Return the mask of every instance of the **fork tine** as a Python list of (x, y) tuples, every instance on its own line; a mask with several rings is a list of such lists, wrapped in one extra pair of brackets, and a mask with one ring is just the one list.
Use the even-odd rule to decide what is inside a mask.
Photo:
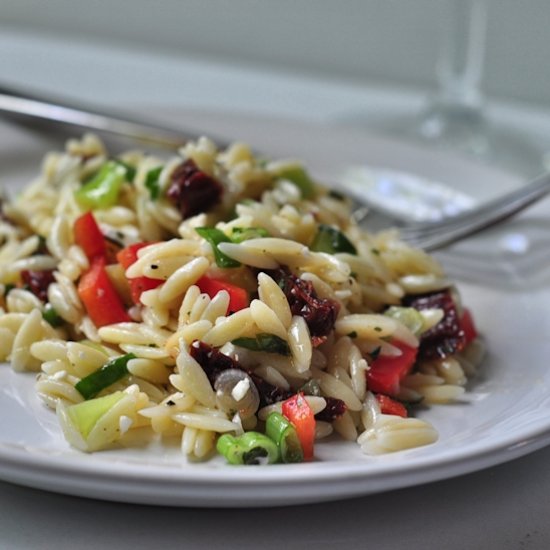
[(550, 192), (550, 174), (545, 173), (538, 177), (529, 184), (492, 201), (483, 206), (441, 222), (416, 224), (401, 228), (400, 233), (402, 239), (412, 245), (431, 251), (441, 248), (503, 221), (523, 210), (546, 195)]

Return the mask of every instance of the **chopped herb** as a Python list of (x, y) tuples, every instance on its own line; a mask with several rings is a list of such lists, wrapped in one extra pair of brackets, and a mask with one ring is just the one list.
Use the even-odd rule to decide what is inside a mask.
[(151, 264), (150, 267), (151, 269), (155, 270), (159, 268), (160, 267), (156, 264)]
[(371, 253), (378, 256), (380, 255), (380, 251), (376, 248), (372, 248), (371, 251)]
[(250, 227), (248, 228), (236, 227), (232, 229), (231, 237), (231, 241), (238, 244), (246, 240), (258, 238), (262, 238), (269, 237), (268, 231), (263, 228), (259, 227)]
[(353, 332), (348, 333), (348, 337), (354, 339), (355, 337), (356, 339), (358, 335), (356, 331), (351, 331)]
[(49, 323), (53, 328), (58, 327), (64, 324), (64, 321), (50, 303), (47, 303), (42, 314), (43, 319)]
[(161, 191), (159, 182), (159, 178), (163, 168), (161, 165), (148, 171), (146, 175), (145, 182), (145, 187), (149, 190), (150, 197), (153, 201), (157, 200), (161, 196)]
[(168, 400), (166, 403), (166, 405), (170, 407), (175, 406), (175, 402), (172, 400)]
[(8, 284), (6, 284), (4, 288), (4, 297), (6, 297), (9, 293), (12, 290), (17, 287), (14, 284), (10, 283)]
[(375, 326), (374, 329), (374, 331), (378, 332), (382, 332), (383, 329), (381, 327), (377, 326)]
[(286, 341), (276, 335), (265, 333), (261, 333), (251, 338), (244, 337), (238, 338), (232, 341), (233, 344), (253, 351), (264, 351), (270, 353), (276, 353), (281, 355), (290, 356), (290, 349)]
[(197, 233), (209, 242), (212, 248), (217, 266), (224, 268), (230, 268), (239, 267), (241, 263), (229, 257), (219, 250), (218, 245), (223, 242), (232, 242), (231, 239), (220, 230), (216, 228), (208, 227), (201, 227), (195, 229)]

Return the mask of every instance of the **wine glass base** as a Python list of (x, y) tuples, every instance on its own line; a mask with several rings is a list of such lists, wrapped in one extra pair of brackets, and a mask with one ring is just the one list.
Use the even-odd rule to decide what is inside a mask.
[(367, 120), (355, 121), (354, 126), (358, 123), (367, 130), (396, 139), (467, 156), (485, 164), (506, 170), (525, 178), (534, 177), (544, 170), (544, 152), (528, 134), (522, 132), (517, 128), (495, 123), (486, 117), (480, 109), (468, 106), (443, 104), (435, 102), (419, 114), (388, 116), (378, 119), (371, 117)]

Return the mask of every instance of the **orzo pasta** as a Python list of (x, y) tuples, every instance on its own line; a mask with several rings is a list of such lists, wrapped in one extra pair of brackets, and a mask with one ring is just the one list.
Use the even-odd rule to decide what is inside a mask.
[(367, 455), (397, 451), (435, 442), (438, 433), (428, 422), (408, 416), (412, 404), (457, 401), (484, 354), (469, 311), (462, 306), (458, 293), (434, 258), (401, 242), (396, 231), (368, 233), (355, 224), (348, 199), (315, 183), (298, 162), (260, 159), (244, 144), (236, 143), (221, 152), (207, 137), (192, 143), (168, 160), (133, 151), (114, 157), (95, 136), (69, 141), (65, 152), (47, 154), (38, 178), (11, 200), (0, 201), (0, 360), (9, 362), (16, 371), (37, 371), (36, 391), (47, 407), (55, 409), (69, 444), (85, 452), (99, 451), (128, 440), (130, 432), (157, 439), (179, 437), (183, 454), (202, 460), (220, 451), (231, 464), (307, 461), (314, 456), (314, 440), (331, 436), (357, 441)]

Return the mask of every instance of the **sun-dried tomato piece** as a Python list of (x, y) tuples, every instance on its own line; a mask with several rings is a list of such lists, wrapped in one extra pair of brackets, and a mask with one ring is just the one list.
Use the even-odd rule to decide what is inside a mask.
[(465, 333), (461, 325), (458, 311), (450, 290), (444, 290), (421, 295), (407, 296), (404, 300), (404, 305), (420, 310), (438, 308), (443, 310), (444, 315), (441, 321), (421, 336), (418, 356), (423, 359), (443, 359), (461, 351), (466, 343)]
[(171, 183), (167, 190), (166, 196), (176, 205), (184, 219), (208, 210), (220, 201), (223, 192), (223, 188), (221, 184), (213, 178), (197, 168), (193, 160), (189, 159), (177, 166), (171, 176)]
[(229, 369), (238, 369), (244, 371), (249, 375), (256, 387), (260, 396), (260, 407), (266, 406), (286, 399), (293, 395), (292, 391), (282, 389), (267, 382), (261, 378), (252, 371), (243, 367), (238, 361), (231, 357), (222, 353), (218, 349), (199, 341), (194, 341), (190, 347), (190, 354), (204, 370), (213, 388), (217, 377), (222, 372)]
[(55, 281), (53, 274), (53, 270), (33, 271), (35, 270), (25, 270), (20, 273), (24, 284), (31, 292), (44, 302), (48, 301), (47, 294), (48, 288), (51, 283)]
[(311, 282), (303, 280), (281, 269), (271, 273), (274, 279), (282, 289), (288, 301), (292, 314), (302, 316), (306, 322), (311, 336), (313, 346), (316, 347), (325, 341), (329, 333), (333, 330), (340, 307), (336, 301), (329, 299), (322, 299), (318, 297)]
[(337, 398), (329, 397), (325, 397), (326, 403), (326, 407), (321, 411), (315, 415), (315, 419), (318, 420), (328, 422), (332, 422), (342, 416), (346, 411), (347, 407), (344, 401)]

